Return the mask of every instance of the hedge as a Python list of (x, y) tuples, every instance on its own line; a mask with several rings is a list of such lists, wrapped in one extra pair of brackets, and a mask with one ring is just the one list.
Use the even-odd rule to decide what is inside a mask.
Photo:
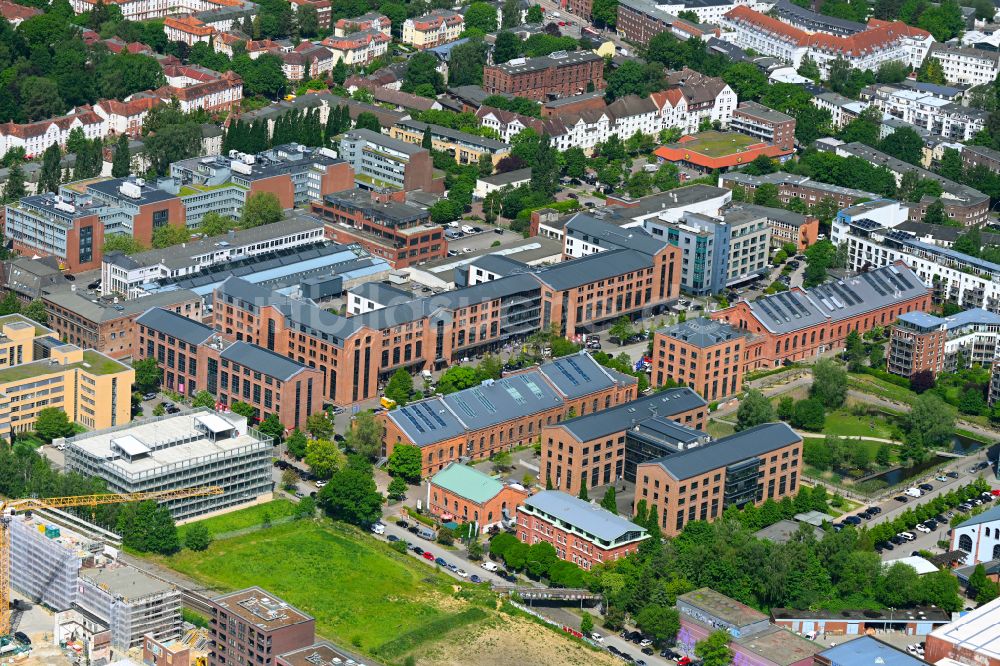
[(911, 384), (909, 379), (901, 376), (889, 373), (886, 371), (869, 367), (862, 367), (859, 372), (862, 374), (866, 374), (874, 377), (886, 382), (903, 388), (910, 389)]
[(487, 613), (479, 608), (470, 608), (459, 613), (446, 616), (431, 622), (385, 643), (375, 649), (374, 653), (384, 660), (402, 655), (429, 640), (436, 639), (455, 629), (483, 620), (487, 617)]

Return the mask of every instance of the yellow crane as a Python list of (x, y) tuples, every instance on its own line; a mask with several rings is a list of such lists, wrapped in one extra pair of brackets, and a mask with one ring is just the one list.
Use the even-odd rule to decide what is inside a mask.
[(79, 506), (91, 506), (149, 500), (165, 501), (192, 497), (216, 495), (223, 493), (223, 488), (216, 486), (201, 487), (153, 492), (99, 494), (65, 497), (45, 498), (0, 499), (0, 638), (9, 635), (11, 630), (11, 600), (10, 541), (9, 524), (14, 515), (20, 512), (32, 510), (55, 509)]

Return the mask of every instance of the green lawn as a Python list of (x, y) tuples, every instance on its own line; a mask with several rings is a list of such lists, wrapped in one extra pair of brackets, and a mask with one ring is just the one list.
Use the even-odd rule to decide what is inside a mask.
[(673, 145), (679, 145), (694, 152), (712, 157), (718, 157), (728, 155), (743, 149), (757, 141), (748, 136), (734, 132), (722, 132), (710, 130), (694, 134), (695, 140)]
[(872, 437), (890, 439), (891, 435), (890, 426), (884, 418), (876, 416), (856, 416), (842, 410), (837, 410), (826, 415), (825, 427), (822, 434), (829, 435)]
[(417, 632), (421, 641), (439, 640), (445, 631), (428, 631), (438, 626), (452, 628), (447, 620), (477, 622), (489, 616), (485, 613), (470, 613), (473, 604), (454, 595), (455, 581), (408, 556), (400, 554), (356, 529), (326, 522), (293, 521), (239, 537), (214, 542), (205, 552), (184, 551), (170, 558), (155, 558), (161, 563), (200, 581), (213, 589), (224, 591), (258, 585), (316, 618), (316, 633), (369, 654), (376, 653), (380, 647), (408, 633)]
[(178, 532), (182, 540), (190, 526), (196, 524), (204, 524), (213, 537), (217, 535), (261, 525), (266, 513), (271, 521), (292, 515), (295, 508), (295, 503), (286, 499), (277, 499), (270, 502), (259, 504), (225, 514), (186, 524), (178, 527)]
[(710, 418), (706, 427), (706, 431), (714, 438), (720, 438), (725, 437), (734, 433), (735, 429), (732, 424), (720, 421)]
[(861, 374), (850, 374), (848, 380), (849, 386), (854, 389), (907, 404), (911, 404), (918, 395), (909, 389), (886, 382), (873, 376)]

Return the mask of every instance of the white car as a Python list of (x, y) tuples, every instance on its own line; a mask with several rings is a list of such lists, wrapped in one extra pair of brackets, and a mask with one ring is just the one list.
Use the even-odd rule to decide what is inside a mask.
[(490, 572), (494, 572), (498, 571), (498, 567), (495, 563), (488, 561), (482, 563), (481, 567), (485, 570)]
[(374, 534), (379, 535), (383, 535), (385, 532), (385, 525), (381, 523), (376, 523), (371, 526), (371, 530)]
[(456, 569), (458, 570), (454, 572), (460, 577), (464, 578), (468, 577), (469, 574), (463, 569)]
[(322, 488), (329, 483), (325, 480), (316, 480), (315, 484), (317, 488)]
[(461, 231), (466, 234), (474, 234), (474, 228), (470, 225), (462, 225), (461, 227)]
[(927, 526), (922, 523), (915, 525), (915, 529), (920, 532), (925, 533), (929, 533), (932, 531)]
[(590, 636), (591, 639), (596, 642), (602, 645), (604, 641), (604, 637), (596, 632), (592, 632)]
[(916, 538), (916, 536), (909, 532), (902, 532), (897, 535), (907, 541), (914, 541)]

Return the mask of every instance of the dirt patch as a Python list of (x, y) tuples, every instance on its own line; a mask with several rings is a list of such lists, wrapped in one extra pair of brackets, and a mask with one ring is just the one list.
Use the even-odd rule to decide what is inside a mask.
[(415, 660), (418, 666), (465, 666), (473, 662), (478, 666), (509, 666), (513, 664), (531, 664), (535, 666), (615, 666), (620, 663), (607, 653), (595, 651), (552, 630), (525, 619), (506, 617), (483, 626), (451, 633), (443, 640), (431, 646), (425, 646)]

